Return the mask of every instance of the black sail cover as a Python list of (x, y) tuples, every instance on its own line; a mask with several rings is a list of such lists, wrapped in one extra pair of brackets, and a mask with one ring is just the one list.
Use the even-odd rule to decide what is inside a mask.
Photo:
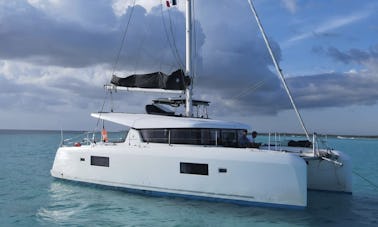
[(148, 88), (156, 88), (168, 90), (185, 90), (190, 84), (190, 77), (185, 75), (184, 71), (182, 69), (178, 69), (169, 75), (167, 75), (161, 72), (157, 72), (146, 74), (135, 74), (128, 76), (124, 78), (118, 77), (115, 75), (113, 75), (111, 82), (113, 85), (125, 87)]

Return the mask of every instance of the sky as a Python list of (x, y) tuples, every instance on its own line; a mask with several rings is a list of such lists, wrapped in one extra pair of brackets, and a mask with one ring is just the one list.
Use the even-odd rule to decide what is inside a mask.
[[(109, 111), (112, 105), (115, 111), (138, 113), (143, 113), (145, 105), (150, 103), (152, 98), (165, 96), (161, 94), (116, 93), (111, 97), (103, 88), (104, 84), (109, 83), (112, 75), (125, 76), (136, 73), (145, 73), (160, 71), (168, 74), (180, 67), (184, 67), (185, 57), (185, 1), (178, 0), (178, 6), (168, 8), (163, 0), (0, 0), (0, 129), (38, 129), (91, 130), (95, 128), (97, 121), (90, 117), (90, 112)], [(254, 3), (298, 108), (310, 133), (337, 134), (378, 135), (378, 7), (378, 0), (357, 1), (353, 0), (255, 0)], [(195, 60), (194, 98), (211, 101), (209, 112), (211, 118), (244, 122), (259, 132), (303, 132), (276, 72), (248, 4), (247, 0), (214, 0), (210, 1), (194, 1), (195, 33)]]

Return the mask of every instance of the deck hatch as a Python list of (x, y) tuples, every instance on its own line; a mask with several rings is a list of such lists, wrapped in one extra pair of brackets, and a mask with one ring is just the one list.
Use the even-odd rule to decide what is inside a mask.
[(208, 172), (208, 164), (190, 163), (180, 162), (180, 173), (187, 174), (205, 175), (209, 175)]
[(93, 156), (91, 156), (91, 165), (96, 166), (110, 167), (109, 166), (109, 157)]

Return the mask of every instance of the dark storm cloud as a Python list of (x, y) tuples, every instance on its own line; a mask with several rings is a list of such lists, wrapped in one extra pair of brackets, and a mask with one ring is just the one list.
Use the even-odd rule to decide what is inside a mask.
[(354, 48), (346, 51), (342, 51), (335, 47), (330, 47), (326, 50), (325, 50), (321, 48), (312, 49), (315, 51), (313, 52), (322, 53), (334, 59), (334, 60), (348, 64), (354, 63), (361, 64), (367, 60), (372, 59), (377, 59), (378, 57), (378, 45), (376, 45), (367, 50), (367, 51)]
[[(102, 65), (109, 70), (114, 63), (117, 51), (120, 46), (121, 36), (131, 13), (133, 14), (117, 69), (132, 72), (172, 71), (179, 66), (173, 55), (178, 54), (184, 61), (185, 36), (184, 29), (185, 25), (183, 13), (174, 8), (170, 10), (170, 16), (165, 9), (163, 13), (165, 20), (163, 24), (160, 5), (148, 12), (140, 6), (129, 8), (122, 17), (116, 17), (112, 11), (111, 1), (96, 1), (88, 8), (84, 6), (84, 1), (73, 1), (72, 10), (79, 10), (75, 15), (83, 15), (71, 20), (69, 14), (64, 17), (38, 9), (20, 1), (16, 4), (10, 4), (0, 9), (0, 60), (14, 60), (32, 63), (42, 68), (54, 65), (63, 68), (76, 68), (82, 72), (90, 66)], [(247, 2), (239, 1), (222, 1), (223, 7), (216, 7), (209, 1), (203, 1), (196, 12), (196, 34), (197, 60), (195, 86), (195, 98), (203, 98), (213, 102), (215, 115), (234, 113), (239, 114), (274, 114), (290, 108), (290, 103), (278, 78), (272, 70), (272, 62), (248, 8)], [(73, 108), (86, 108), (96, 101), (102, 100), (103, 94), (99, 84), (91, 83), (89, 75), (52, 76), (49, 81), (39, 87), (22, 80), (8, 80), (0, 74), (1, 84), (1, 102), (13, 107), (19, 105), (19, 108), (42, 109), (58, 106)], [(343, 106), (355, 104), (376, 104), (377, 96), (375, 89), (378, 85), (374, 78), (361, 75), (335, 73), (331, 74), (292, 77), (287, 79), (299, 107), (308, 108)], [(377, 47), (368, 51), (354, 50), (343, 52), (335, 48), (317, 50), (345, 63), (359, 63), (378, 55)], [(273, 50), (280, 61), (281, 53), (279, 45), (271, 38)], [(140, 105), (141, 101), (132, 99), (130, 106)], [(13, 103), (8, 100), (16, 97)], [(167, 32), (170, 40), (170, 45), (167, 39)], [(65, 4), (67, 10), (71, 5)]]
[(73, 67), (78, 67), (101, 62), (109, 57), (109, 51), (103, 51), (110, 49), (114, 34), (102, 33), (90, 30), (77, 23), (60, 21), (25, 3), (22, 7), (16, 4), (12, 6), (21, 8), (9, 9), (2, 9), (0, 28), (0, 59), (25, 59), (40, 64), (46, 65), (50, 64)]
[[(202, 48), (203, 68), (200, 68), (198, 78), (196, 78), (196, 87), (195, 94), (201, 97), (212, 101), (213, 105), (220, 107), (212, 110), (218, 115), (230, 114), (230, 111), (240, 115), (253, 113), (266, 114), (274, 114), (281, 109), (282, 102), (279, 100), (282, 91), (278, 80), (275, 74), (270, 69), (273, 65), (265, 45), (258, 30), (257, 26), (246, 2), (242, 2), (226, 1), (222, 2), (223, 7), (215, 7), (211, 2), (205, 1), (198, 10), (197, 18), (201, 21), (201, 27), (206, 35), (205, 42)], [(278, 59), (281, 59), (281, 54), (279, 46), (275, 41), (271, 39), (272, 48)], [(208, 15), (222, 15), (223, 20)]]
[(327, 54), (338, 61), (340, 61), (346, 64), (348, 64), (352, 62), (360, 62), (361, 60), (365, 60), (369, 57), (367, 53), (360, 50), (354, 49), (352, 49), (347, 52), (343, 52), (334, 47), (331, 47), (327, 49)]
[[(73, 79), (68, 84), (66, 80), (57, 80), (61, 82), (65, 82), (65, 86), (52, 86), (48, 88), (44, 88), (40, 86), (32, 85), (20, 85), (11, 81), (7, 81), (1, 78), (0, 79), (0, 89), (2, 89), (0, 93), (0, 102), (3, 110), (14, 111), (14, 110), (45, 114), (52, 112), (72, 111), (72, 109), (80, 110), (87, 109), (94, 112), (98, 111), (101, 105), (104, 95), (99, 87), (93, 86), (83, 86), (82, 81)], [(6, 86), (10, 87), (13, 89), (2, 90)], [(59, 87), (63, 89), (55, 89)]]
[[(81, 67), (103, 63), (114, 64), (115, 54), (119, 45), (124, 27), (131, 13), (133, 14), (120, 60), (118, 68), (133, 71), (141, 70), (145, 71), (172, 70), (177, 67), (177, 60), (172, 57), (173, 53), (177, 53), (183, 61), (185, 42), (183, 29), (184, 25), (184, 17), (182, 13), (176, 10), (164, 11), (165, 22), (163, 24), (160, 6), (147, 13), (141, 6), (136, 6), (133, 10), (129, 8), (124, 16), (119, 18), (109, 16), (109, 7), (105, 7), (104, 14), (101, 18), (108, 18), (108, 23), (112, 28), (100, 32), (96, 26), (84, 26), (87, 24), (68, 20), (57, 19), (31, 6), (25, 5), (22, 11), (13, 10), (12, 15), (4, 14), (1, 19), (8, 22), (0, 24), (2, 33), (0, 47), (0, 58), (5, 59), (18, 59), (42, 65), (54, 65), (66, 67)], [(237, 102), (247, 101), (249, 96), (244, 94), (239, 94), (241, 89), (245, 90), (257, 83), (264, 82), (264, 91), (273, 91), (279, 87), (268, 67), (270, 63), (267, 53), (255, 28), (245, 29), (243, 23), (237, 24), (227, 24), (216, 19), (204, 20), (210, 15), (207, 13), (202, 20), (210, 34), (205, 38), (201, 25), (197, 23), (195, 27), (197, 36), (196, 43), (198, 53), (196, 61), (199, 77), (198, 81), (199, 88), (203, 88), (204, 95), (214, 95), (206, 92), (212, 91), (232, 101), (235, 96), (240, 97)], [(50, 82), (46, 84), (52, 88), (62, 89), (82, 99), (87, 97), (99, 98), (90, 91), (93, 87), (89, 85), (83, 85), (79, 75), (66, 78), (52, 78)], [(274, 43), (274, 50), (280, 55), (278, 45)], [(223, 8), (225, 12), (233, 13), (230, 17), (238, 16), (233, 12)], [(249, 23), (250, 17), (245, 17), (242, 21)], [(168, 33), (171, 45), (168, 44), (166, 33)], [(91, 7), (94, 12), (101, 14), (101, 12)], [(235, 5), (227, 3), (231, 8)], [(168, 21), (168, 17), (172, 17), (172, 21)], [(218, 86), (214, 88), (214, 80)], [(203, 63), (207, 66), (202, 68)], [(218, 14), (221, 12), (212, 12)], [(205, 56), (206, 60), (202, 61)]]
[[(101, 71), (105, 73), (114, 63), (116, 54), (120, 45), (122, 34), (131, 12), (133, 16), (130, 22), (124, 46), (117, 69), (122, 70), (135, 71), (142, 70), (146, 72), (161, 70), (173, 70), (179, 66), (172, 56), (175, 50), (169, 47), (167, 32), (172, 46), (174, 41), (182, 60), (184, 51), (184, 15), (176, 9), (163, 12), (164, 23), (160, 6), (147, 13), (145, 9), (137, 5), (133, 10), (129, 7), (123, 17), (116, 17), (112, 10), (110, 1), (96, 1), (90, 3), (90, 8), (85, 1), (73, 1), (71, 5), (63, 1), (62, 11), (66, 10), (66, 16), (60, 14), (30, 6), (26, 1), (0, 2), (0, 62), (0, 83), (0, 102), (3, 109), (9, 109), (34, 112), (84, 109), (92, 105), (91, 110), (97, 110), (104, 97), (102, 84), (94, 83), (90, 78), (96, 77), (90, 67), (103, 66)], [(202, 46), (204, 37), (201, 31), (201, 27), (196, 25), (197, 46)], [(82, 16), (75, 18), (75, 12), (70, 16), (70, 9)], [(65, 72), (65, 68), (69, 68), (71, 73)], [(41, 80), (42, 76), (48, 78)]]
[[(137, 5), (134, 9), (128, 8), (126, 14), (118, 18), (113, 14), (110, 1), (98, 1), (103, 4), (96, 4), (97, 1), (89, 3), (90, 7), (83, 16), (89, 20), (98, 17), (105, 20), (100, 24), (96, 25), (96, 20), (90, 21), (92, 25), (71, 20), (67, 17), (62, 19), (57, 14), (57, 18), (27, 4), (22, 5), (23, 10), (15, 9), (2, 9), (0, 28), (0, 59), (19, 59), (42, 65), (54, 65), (66, 67), (83, 67), (103, 63), (113, 65), (121, 42), (121, 37), (131, 13), (133, 14), (127, 33), (126, 39), (119, 63), (118, 69), (138, 70), (159, 69), (163, 66), (171, 69), (177, 67), (167, 40), (161, 13), (160, 6), (155, 8), (151, 13), (147, 13), (145, 9)], [(176, 28), (184, 28), (184, 15), (174, 8), (170, 13), (173, 20), (171, 28), (168, 19), (168, 13), (164, 11), (166, 30), (170, 33), (174, 33), (179, 53), (183, 59), (184, 47), (184, 33)], [(202, 45), (204, 39), (199, 25), (197, 28), (198, 45)], [(8, 7), (22, 7), (17, 4), (9, 4)]]
[(334, 47), (330, 47), (326, 49), (318, 46), (313, 48), (313, 52), (328, 56), (337, 61), (355, 67), (363, 67), (363, 70), (347, 73), (330, 73), (289, 78), (288, 81), (300, 106), (304, 108), (337, 107), (341, 107), (353, 105), (373, 105), (378, 103), (378, 81), (376, 63), (378, 60), (378, 44), (366, 50), (362, 50), (354, 48), (346, 51), (342, 51)]
[[(314, 109), (332, 107), (344, 107), (354, 105), (373, 105), (378, 103), (378, 78), (370, 75), (366, 72), (358, 73), (332, 73), (292, 77), (286, 79), (287, 82), (298, 108), (303, 109)], [(216, 88), (208, 90), (205, 94), (213, 94), (215, 102), (220, 108), (214, 110), (215, 114), (222, 116), (237, 111), (239, 115), (243, 115), (247, 116), (251, 114), (264, 115), (276, 114), (281, 111), (291, 109), (290, 102), (286, 93), (283, 88), (279, 83), (278, 78), (271, 78), (271, 81), (266, 81), (256, 86), (249, 86), (246, 84), (238, 84), (237, 87), (227, 86), (227, 83), (222, 84)], [(268, 89), (272, 85), (268, 83), (274, 83), (277, 87), (274, 91)], [(238, 96), (228, 96), (231, 94), (241, 94)], [(211, 95), (206, 97), (210, 99)]]
[(43, 88), (35, 86), (26, 85), (17, 83), (11, 80), (8, 80), (2, 77), (0, 73), (0, 101), (2, 110), (8, 110), (15, 109), (27, 111), (34, 112), (44, 111), (54, 107), (68, 104), (61, 98), (54, 98), (57, 96), (55, 92), (52, 92), (48, 89)]
[(335, 107), (341, 107), (351, 105), (369, 105), (376, 104), (378, 100), (378, 90), (376, 89), (378, 85), (378, 78), (370, 77), (353, 73), (331, 73), (325, 74), (290, 78), (288, 81), (294, 92), (294, 95), (297, 99), (299, 105), (303, 108)]

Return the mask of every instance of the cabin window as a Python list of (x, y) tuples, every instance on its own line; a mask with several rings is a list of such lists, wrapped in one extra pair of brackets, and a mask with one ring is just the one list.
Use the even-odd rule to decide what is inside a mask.
[(144, 142), (161, 143), (168, 143), (168, 139), (169, 131), (168, 129), (144, 129), (140, 130), (142, 137), (142, 138)]
[(201, 143), (201, 130), (199, 129), (171, 129), (170, 132), (170, 143), (175, 144), (193, 144), (200, 145)]
[(91, 156), (91, 165), (98, 166), (109, 167), (109, 157), (93, 156)]
[(221, 132), (221, 142), (220, 140), (219, 144), (226, 147), (238, 147), (238, 130), (234, 130), (224, 129)]
[(202, 129), (201, 132), (201, 144), (204, 145), (217, 145), (217, 138), (216, 138), (219, 134), (219, 130), (215, 129)]
[(208, 164), (190, 163), (186, 163), (180, 162), (180, 173), (185, 174), (205, 175), (209, 175), (208, 172)]
[(238, 147), (238, 134), (241, 134), (242, 130), (240, 129), (220, 129), (198, 128), (176, 128), (174, 129), (143, 129), (139, 130), (141, 134), (142, 138), (144, 142), (158, 143), (179, 144), (205, 145), (212, 146)]

